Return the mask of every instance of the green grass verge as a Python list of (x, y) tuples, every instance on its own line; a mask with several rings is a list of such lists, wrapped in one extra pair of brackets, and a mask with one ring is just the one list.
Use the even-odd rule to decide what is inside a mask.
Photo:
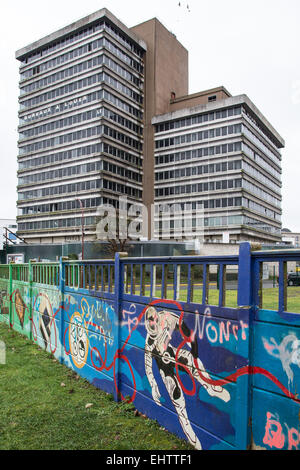
[[(77, 450), (186, 450), (193, 449), (189, 444), (164, 430), (155, 421), (136, 415), (133, 405), (125, 402), (115, 403), (112, 396), (96, 388), (59, 362), (28, 339), (11, 330), (5, 324), (0, 324), (0, 339), (6, 343), (6, 364), (0, 366), (0, 450), (7, 450)], [(94, 404), (86, 409), (86, 404)]]

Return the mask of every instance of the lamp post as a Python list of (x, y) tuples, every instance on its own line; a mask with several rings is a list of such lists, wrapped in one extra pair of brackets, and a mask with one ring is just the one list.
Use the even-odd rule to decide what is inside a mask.
[(82, 201), (78, 198), (76, 198), (77, 202), (78, 200), (81, 208), (82, 216), (82, 225), (81, 223), (82, 227), (82, 262), (84, 258), (84, 217), (83, 206)]

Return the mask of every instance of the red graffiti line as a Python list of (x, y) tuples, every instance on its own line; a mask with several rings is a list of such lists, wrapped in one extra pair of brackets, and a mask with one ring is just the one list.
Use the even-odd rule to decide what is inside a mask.
[[(107, 357), (107, 345), (105, 340), (105, 357), (103, 359), (98, 349), (94, 346), (91, 350), (91, 361), (96, 370), (101, 371), (108, 371), (113, 367), (114, 382), (116, 390), (121, 396), (124, 401), (124, 398), (120, 392), (117, 381), (115, 368), (117, 359), (125, 361), (129, 368), (132, 376), (133, 386), (133, 393), (131, 397), (128, 401), (130, 403), (135, 400), (136, 392), (136, 383), (133, 370), (128, 358), (124, 355), (124, 351), (134, 331), (136, 330), (144, 316), (147, 309), (152, 306), (160, 304), (170, 304), (175, 306), (180, 310), (179, 325), (179, 329), (183, 340), (177, 349), (175, 360), (175, 365), (177, 378), (185, 394), (192, 396), (196, 393), (196, 386), (194, 378), (187, 366), (178, 361), (178, 356), (182, 348), (188, 343), (194, 342), (194, 334), (192, 331), (189, 337), (183, 332), (182, 325), (184, 314), (181, 304), (175, 300), (161, 299), (156, 299), (146, 306), (139, 315), (136, 322), (123, 344), (121, 348), (117, 350), (110, 365), (106, 365)], [(222, 379), (214, 380), (203, 375), (197, 363), (197, 358), (194, 358), (194, 364), (202, 380), (210, 385), (219, 386), (227, 385), (230, 382), (235, 382), (240, 377), (244, 375), (250, 375), (259, 374), (264, 376), (270, 380), (288, 397), (297, 402), (300, 402), (274, 375), (261, 367), (247, 366), (241, 368), (234, 373)], [(192, 380), (192, 389), (188, 390), (181, 381), (178, 368), (184, 369)], [(97, 353), (97, 360), (101, 363), (100, 367), (96, 366), (93, 357), (93, 353)], [(70, 355), (70, 350), (65, 352)]]

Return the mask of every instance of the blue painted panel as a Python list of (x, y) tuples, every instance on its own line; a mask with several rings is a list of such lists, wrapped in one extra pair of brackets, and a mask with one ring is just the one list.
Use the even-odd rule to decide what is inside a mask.
[[(247, 342), (248, 338), (248, 325), (244, 322), (239, 322), (213, 316), (208, 307), (204, 309), (200, 306), (195, 306), (194, 313), (185, 312), (179, 303), (161, 300), (152, 302), (147, 307), (143, 305), (123, 302), (121, 309), (121, 341), (144, 349), (146, 337), (152, 337), (151, 328), (161, 330), (159, 334), (164, 335), (161, 340), (166, 344), (171, 344), (176, 350), (184, 342), (188, 343), (190, 338), (194, 338), (201, 360), (206, 364), (206, 369), (216, 374), (227, 375), (246, 365), (248, 359), (238, 354), (242, 349), (240, 343)], [(204, 310), (203, 315), (198, 312)]]
[(300, 329), (290, 325), (286, 325), (262, 323), (255, 323), (255, 328), (253, 354), (253, 366), (260, 369), (254, 375), (253, 380), (254, 386), (285, 395), (295, 394), (299, 393), (300, 373)]
[(65, 304), (63, 333), (64, 359), (65, 363), (76, 370), (84, 371), (85, 377), (92, 382), (99, 376), (105, 376), (110, 380), (114, 377), (115, 357), (118, 337), (117, 320), (115, 312), (112, 304), (89, 296), (83, 296), (76, 294), (67, 298)]
[[(178, 366), (177, 370), (173, 361), (164, 363), (159, 355), (152, 357), (152, 362), (145, 360), (145, 352), (138, 348), (132, 347), (124, 350), (120, 358), (121, 390), (123, 397), (132, 400), (138, 409), (137, 394), (147, 398), (147, 409), (145, 413), (152, 416), (160, 413), (162, 407), (166, 413), (167, 409), (171, 414), (164, 423), (164, 427), (168, 427), (171, 419), (176, 419), (179, 425), (186, 423), (193, 428), (194, 424), (203, 428), (206, 432), (213, 433), (221, 438), (225, 435), (230, 443), (234, 444), (235, 436), (236, 384), (230, 383), (222, 387), (213, 386), (202, 380), (194, 368), (185, 365), (184, 369)], [(210, 374), (209, 379), (217, 383), (218, 377)], [(206, 370), (200, 371), (208, 378)]]
[[(191, 422), (189, 412), (191, 411), (190, 404), (186, 405), (187, 413), (185, 422), (185, 426), (181, 426), (179, 417), (174, 405), (172, 411), (163, 405), (159, 406), (153, 406), (153, 401), (146, 396), (137, 391), (134, 403), (137, 409), (151, 419), (155, 419), (159, 424), (173, 433), (182, 438), (187, 440), (198, 449), (215, 450), (234, 450), (234, 446), (230, 442), (234, 440), (234, 429), (229, 420), (225, 421), (226, 416), (224, 412), (220, 411), (212, 406), (210, 407), (198, 399), (196, 408), (198, 423)], [(223, 439), (204, 429), (201, 424), (201, 419), (209, 415), (212, 420), (211, 426), (220, 430), (224, 434)], [(132, 396), (132, 389), (122, 382), (122, 394), (125, 396)]]
[[(152, 302), (148, 308), (143, 305), (123, 302), (121, 308), (121, 352), (120, 363), (121, 383), (138, 408), (135, 400), (139, 392), (149, 400), (146, 415), (157, 415), (162, 407), (173, 413), (177, 410), (177, 426), (184, 421), (179, 412), (184, 413), (186, 422), (205, 428), (206, 432), (215, 434), (233, 444), (235, 440), (236, 412), (236, 383), (225, 383), (221, 377), (230, 377), (247, 364), (247, 358), (238, 356), (237, 351), (239, 342), (247, 339), (246, 329), (234, 322), (223, 320), (210, 316), (209, 308), (205, 310), (206, 315), (202, 315), (183, 312), (181, 305), (175, 302), (161, 300), (160, 302)], [(170, 416), (163, 424), (169, 428)], [(224, 386), (219, 385), (220, 380)], [(236, 380), (235, 375), (232, 380)]]
[(261, 321), (273, 323), (285, 323), (292, 324), (295, 326), (299, 326), (300, 328), (300, 314), (296, 313), (282, 312), (273, 311), (271, 310), (257, 309), (256, 312), (255, 318), (259, 321)]
[(288, 398), (261, 390), (254, 389), (253, 394), (253, 410), (252, 425), (253, 441), (256, 448), (263, 448), (267, 450), (300, 450), (299, 414), (300, 408), (299, 404)]

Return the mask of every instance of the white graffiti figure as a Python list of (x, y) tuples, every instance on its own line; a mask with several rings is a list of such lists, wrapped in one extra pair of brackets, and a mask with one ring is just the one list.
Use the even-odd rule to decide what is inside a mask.
[[(210, 396), (217, 397), (226, 402), (230, 401), (230, 396), (229, 392), (220, 386), (213, 386), (203, 380), (194, 364), (194, 360), (196, 359), (198, 367), (204, 377), (210, 379), (209, 375), (198, 357), (196, 340), (188, 344), (192, 350), (181, 349), (177, 354), (177, 349), (170, 344), (174, 330), (179, 328), (179, 317), (173, 313), (165, 310), (159, 312), (153, 307), (149, 307), (145, 313), (145, 325), (147, 332), (145, 347), (145, 366), (146, 374), (150, 384), (152, 392), (152, 396), (157, 405), (161, 406), (160, 399), (161, 395), (152, 370), (152, 362), (154, 358), (157, 365), (162, 379), (177, 413), (182, 428), (189, 442), (197, 449), (202, 449), (201, 444), (192, 427), (187, 414), (184, 393), (175, 372), (175, 357), (178, 364), (182, 364), (184, 370), (188, 369), (190, 373), (206, 390)], [(190, 332), (183, 322), (181, 326), (184, 330), (184, 334), (190, 337)]]
[(293, 334), (288, 334), (282, 341), (279, 345), (277, 343), (274, 338), (270, 338), (270, 341), (264, 338), (263, 339), (263, 343), (265, 348), (269, 354), (276, 358), (279, 358), (282, 364), (283, 369), (287, 375), (289, 383), (289, 385), (293, 382), (294, 376), (291, 366), (292, 363), (300, 367), (300, 340)]

